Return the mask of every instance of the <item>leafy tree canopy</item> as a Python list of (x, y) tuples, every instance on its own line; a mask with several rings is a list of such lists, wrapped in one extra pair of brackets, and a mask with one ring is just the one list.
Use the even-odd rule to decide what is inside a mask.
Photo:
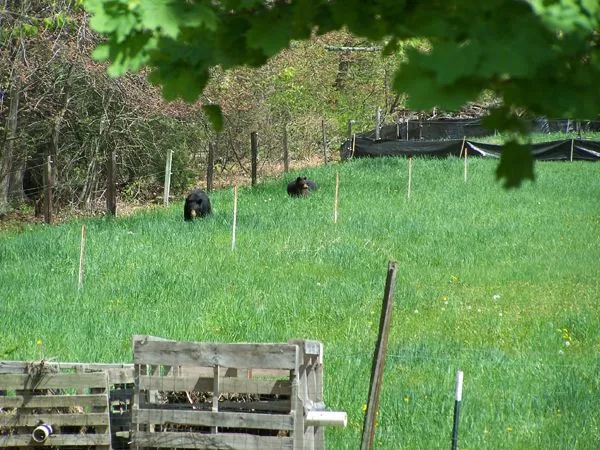
[[(107, 40), (96, 48), (94, 56), (97, 60), (110, 60), (109, 73), (115, 76), (147, 66), (152, 67), (151, 80), (161, 86), (165, 99), (197, 100), (208, 81), (211, 67), (260, 66), (294, 40), (308, 39), (312, 33), (322, 34), (344, 28), (359, 36), (385, 43), (384, 54), (393, 54), (404, 40), (421, 38), (429, 45), (407, 50), (406, 58), (399, 62), (394, 80), (394, 89), (408, 94), (410, 108), (419, 110), (433, 108), (456, 109), (485, 90), (495, 93), (503, 102), (487, 118), (487, 126), (506, 132), (526, 133), (523, 122), (517, 119), (517, 112), (524, 111), (532, 115), (594, 119), (600, 114), (600, 2), (596, 0), (432, 0), (428, 1), (408, 0), (210, 0), (86, 0), (85, 7), (91, 14), (91, 28), (106, 35)], [(508, 187), (518, 186), (524, 178), (533, 179), (533, 161), (527, 150), (512, 141), (496, 172)], [(213, 105), (205, 110), (217, 126), (221, 123), (220, 110)]]

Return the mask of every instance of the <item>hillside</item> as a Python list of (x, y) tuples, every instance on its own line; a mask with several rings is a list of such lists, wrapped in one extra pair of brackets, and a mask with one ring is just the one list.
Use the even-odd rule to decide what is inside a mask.
[[(382, 58), (380, 52), (334, 51), (341, 46), (363, 48), (371, 44), (344, 32), (335, 32), (304, 42), (296, 42), (259, 69), (240, 68), (225, 72), (216, 67), (204, 96), (195, 104), (163, 101), (160, 91), (147, 81), (147, 70), (112, 79), (106, 73), (106, 66), (91, 59), (93, 48), (101, 39), (89, 29), (89, 17), (79, 1), (67, 2), (10, 4), (3, 6), (2, 41), (0, 48), (0, 148), (2, 176), (0, 180), (0, 215), (19, 209), (12, 217), (39, 218), (44, 186), (48, 185), (45, 175), (48, 159), (52, 161), (53, 202), (55, 214), (94, 213), (105, 211), (109, 161), (114, 151), (116, 160), (115, 180), (120, 204), (142, 204), (154, 201), (162, 192), (167, 152), (173, 151), (171, 191), (177, 198), (192, 185), (204, 185), (209, 144), (214, 144), (215, 186), (225, 186), (241, 182), (249, 176), (250, 132), (258, 132), (260, 176), (281, 174), (283, 148), (286, 144), (292, 168), (313, 164), (322, 156), (324, 140), (331, 158), (337, 159), (337, 150), (347, 135), (348, 120), (354, 120), (353, 132), (361, 132), (373, 127), (375, 109), (381, 107), (383, 122), (416, 114), (404, 109), (403, 98), (389, 90), (395, 57)], [(200, 108), (202, 103), (219, 103), (224, 113), (224, 130), (217, 135), (213, 132)], [(466, 106), (465, 113), (482, 112), (481, 105)], [(419, 117), (444, 114), (434, 110)]]

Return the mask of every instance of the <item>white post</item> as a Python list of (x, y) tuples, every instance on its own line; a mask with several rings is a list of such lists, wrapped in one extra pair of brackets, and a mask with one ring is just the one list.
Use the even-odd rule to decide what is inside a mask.
[(83, 224), (81, 231), (80, 254), (79, 270), (78, 285), (78, 290), (81, 290), (83, 286), (84, 264), (85, 247), (86, 231), (85, 224)]
[(459, 157), (460, 158), (462, 157), (464, 148), (465, 148), (465, 144), (466, 136), (463, 136), (463, 138), (460, 152)]
[(237, 185), (234, 185), (234, 197), (233, 216), (232, 237), (232, 250), (236, 249), (235, 248), (236, 242), (236, 233), (237, 211), (237, 206), (238, 194)]
[(467, 165), (468, 165), (467, 161), (469, 160), (467, 158), (468, 154), (467, 149), (465, 146), (464, 153), (464, 180), (465, 184), (467, 181)]
[(410, 155), (408, 159), (409, 164), (408, 169), (408, 185), (407, 198), (410, 199), (411, 195), (412, 174), (412, 155)]
[(167, 154), (166, 166), (165, 171), (165, 181), (164, 186), (163, 203), (166, 208), (169, 203), (170, 183), (171, 177), (172, 157), (173, 151), (169, 150)]
[(574, 139), (571, 140), (570, 157), (570, 162), (574, 161), (573, 160), (574, 150)]
[(380, 139), (380, 129), (381, 123), (380, 125), (381, 117), (381, 110), (379, 106), (376, 109), (376, 118), (375, 135), (375, 139), (378, 140)]
[(335, 195), (334, 204), (334, 224), (337, 223), (338, 211), (338, 205), (339, 185), (339, 172), (336, 171)]
[(452, 437), (452, 450), (456, 450), (458, 445), (458, 430), (460, 410), (460, 403), (462, 399), (463, 373), (461, 370), (457, 371), (456, 385), (455, 400), (454, 419)]

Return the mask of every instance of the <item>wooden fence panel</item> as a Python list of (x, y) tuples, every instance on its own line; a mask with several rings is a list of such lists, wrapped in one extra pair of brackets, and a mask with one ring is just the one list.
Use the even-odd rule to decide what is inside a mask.
[(106, 373), (99, 372), (93, 373), (58, 373), (40, 365), (39, 372), (21, 373), (0, 373), (0, 412), (0, 448), (39, 447), (57, 448), (66, 447), (77, 447), (86, 448), (92, 445), (99, 449), (109, 449), (111, 445), (110, 423), (108, 393), (108, 377)]
[(136, 385), (134, 396), (132, 419), (132, 437), (134, 448), (221, 448), (251, 450), (286, 449), (302, 448), (294, 445), (298, 418), (305, 413), (302, 409), (293, 409), (297, 399), (296, 375), (299, 371), (299, 344), (222, 344), (169, 341), (148, 336), (135, 336), (133, 342)]

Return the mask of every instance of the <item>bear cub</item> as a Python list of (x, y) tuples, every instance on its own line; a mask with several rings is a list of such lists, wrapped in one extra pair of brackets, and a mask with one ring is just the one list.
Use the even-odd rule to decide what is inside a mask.
[(184, 206), (184, 217), (185, 221), (190, 221), (197, 217), (204, 217), (209, 215), (212, 213), (211, 204), (208, 195), (202, 189), (193, 189), (186, 198)]

